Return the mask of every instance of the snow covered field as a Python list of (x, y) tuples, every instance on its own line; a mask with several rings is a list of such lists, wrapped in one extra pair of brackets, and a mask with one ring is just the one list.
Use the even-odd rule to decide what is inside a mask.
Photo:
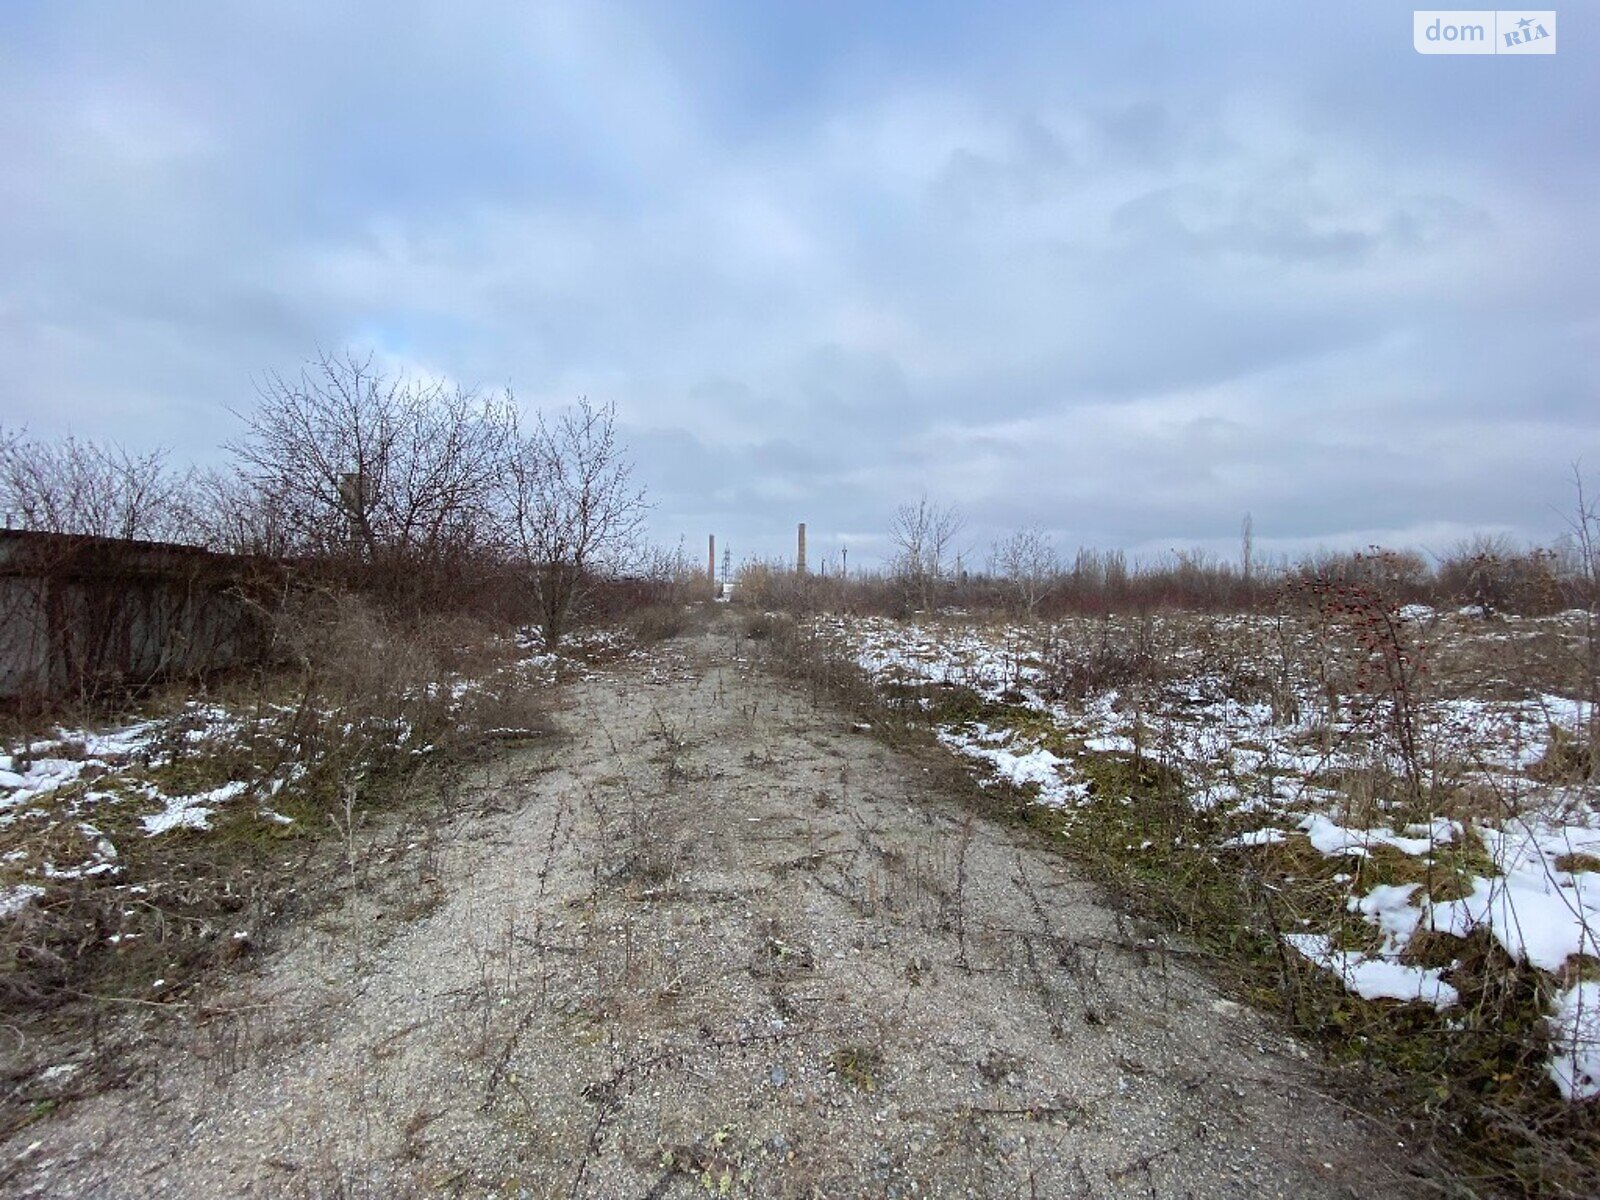
[[(1583, 777), (1590, 713), (1571, 677), (1579, 661), (1583, 614), (1492, 621), (1413, 606), (1394, 615), (1378, 640), (1300, 615), (1128, 618), (1027, 627), (945, 617), (930, 622), (821, 618), (816, 625), (881, 685), (935, 711), (942, 742), (971, 759), (988, 780), (1008, 782), (1068, 818), (1088, 804), (1120, 802), (1096, 790), (1107, 757), (1156, 763), (1180, 781), (1209, 844), (1181, 849), (1269, 876), (1286, 897), (1311, 897), (1282, 943), (1368, 1000), (1430, 1006), (1446, 1021), (1463, 1001), (1462, 959), (1467, 938), (1488, 938), (1536, 982), (1546, 1010), (1548, 1080), (1570, 1101), (1594, 1100), (1600, 1091), (1600, 794)], [(1128, 851), (1156, 854), (1173, 848), (1145, 844)]]

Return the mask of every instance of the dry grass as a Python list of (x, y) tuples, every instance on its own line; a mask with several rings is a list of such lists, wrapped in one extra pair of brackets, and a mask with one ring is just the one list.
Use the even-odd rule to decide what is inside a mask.
[[(0, 923), (0, 1015), (22, 1038), (8, 1065), (12, 1085), (0, 1106), (0, 1133), (43, 1114), (35, 1076), (49, 1045), (78, 1040), (119, 1013), (186, 1008), (214, 967), (250, 955), (287, 916), (306, 916), (352, 890), (393, 893), (395, 912), (430, 896), (423, 877), (383, 846), (424, 844), (427, 827), (456, 794), (464, 766), (509, 739), (543, 736), (550, 729), (543, 683), (531, 684), (516, 668), (515, 642), (475, 622), (438, 618), (403, 626), (350, 596), (309, 597), (283, 617), (279, 633), (288, 667), (223, 682), (202, 699), (176, 692), (151, 698), (138, 716), (155, 724), (137, 749), (90, 770), (79, 783), (30, 801), (0, 833), (6, 877), (44, 890), (16, 916)], [(166, 797), (195, 795), (233, 781), (248, 785), (242, 795), (214, 808), (209, 828), (179, 828), (150, 837), (140, 823), (151, 787)], [(115, 871), (73, 877), (26, 873), (31, 867), (83, 858), (85, 821), (116, 848)], [(126, 1068), (115, 1040), (106, 1042), (80, 1077), (81, 1088), (115, 1083)]]
[[(1437, 902), (1459, 898), (1496, 869), (1472, 830), (1475, 822), (1517, 820), (1524, 798), (1451, 758), (1455, 748), (1426, 735), (1429, 706), (1461, 696), (1521, 698), (1546, 692), (1585, 694), (1578, 631), (1554, 622), (1392, 621), (1386, 600), (1340, 593), (1266, 623), (1127, 617), (1062, 621), (1035, 635), (1042, 693), (1069, 703), (1114, 689), (1135, 712), (1160, 700), (1181, 710), (1183, 690), (1197, 685), (1298, 718), (1307, 696), (1296, 680), (1321, 680), (1315, 752), (1337, 753), (1317, 783), (1338, 793), (1335, 817), (1353, 829), (1446, 817), (1463, 822), (1464, 836), (1417, 857), (1379, 846), (1364, 856), (1324, 855), (1297, 833), (1278, 844), (1219, 851), (1215, 848), (1244, 827), (1229, 812), (1192, 803), (1196, 782), (1156, 738), (1127, 752), (1090, 754), (1031, 708), (985, 699), (967, 687), (927, 684), (877, 686), (829, 640), (767, 615), (746, 624), (789, 676), (847, 702), (882, 735), (903, 745), (940, 723), (974, 721), (1026, 732), (1030, 742), (1070, 756), (1090, 782), (1090, 799), (1069, 813), (1035, 805), (1003, 788), (963, 789), (991, 816), (1019, 820), (1043, 831), (1136, 914), (1182, 934), (1214, 964), (1219, 985), (1281, 1014), (1322, 1053), (1354, 1105), (1389, 1116), (1403, 1141), (1442, 1148), (1458, 1171), (1450, 1186), (1473, 1194), (1600, 1195), (1600, 1105), (1562, 1102), (1546, 1079), (1550, 988), (1600, 971), (1600, 964), (1579, 956), (1559, 981), (1514, 961), (1483, 931), (1465, 939), (1423, 933), (1406, 948), (1404, 962), (1447, 969), (1462, 1001), (1441, 1014), (1428, 1006), (1362, 1000), (1329, 973), (1286, 948), (1281, 935), (1311, 929), (1329, 934), (1335, 948), (1374, 950), (1375, 930), (1348, 902), (1379, 884), (1416, 884)], [(1555, 737), (1530, 778), (1580, 788), (1593, 774), (1592, 750), (1580, 737)], [(1593, 865), (1574, 856), (1557, 869), (1582, 870)]]

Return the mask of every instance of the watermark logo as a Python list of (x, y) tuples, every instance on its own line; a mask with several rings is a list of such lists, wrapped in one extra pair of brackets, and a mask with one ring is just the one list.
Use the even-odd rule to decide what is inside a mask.
[(1556, 12), (1551, 10), (1420, 10), (1414, 12), (1414, 48), (1421, 54), (1554, 54), (1556, 50)]

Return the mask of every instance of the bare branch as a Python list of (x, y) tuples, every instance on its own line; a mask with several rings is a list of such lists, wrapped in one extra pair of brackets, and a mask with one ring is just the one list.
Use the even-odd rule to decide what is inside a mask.
[(936, 586), (942, 580), (952, 544), (965, 523), (957, 507), (932, 505), (925, 493), (915, 505), (903, 504), (896, 510), (891, 528), (891, 539), (896, 549), (893, 571), (924, 610), (931, 607)]
[(557, 644), (595, 573), (616, 569), (635, 549), (648, 507), (642, 490), (633, 486), (630, 466), (616, 437), (613, 407), (595, 407), (582, 398), (576, 406), (549, 422), (540, 414), (531, 432), (514, 436), (503, 483), (505, 509), (513, 548), (536, 594), (546, 644)]
[(137, 456), (117, 444), (83, 441), (70, 436), (54, 442), (29, 439), (24, 432), (0, 432), (0, 504), (10, 520), (24, 528), (116, 538), (164, 541), (188, 540), (182, 500), (191, 474), (170, 468), (166, 449), (157, 449)]

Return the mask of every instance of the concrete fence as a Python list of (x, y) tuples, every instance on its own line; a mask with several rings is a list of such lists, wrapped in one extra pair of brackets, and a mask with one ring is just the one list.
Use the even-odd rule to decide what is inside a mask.
[(0, 530), (0, 700), (25, 703), (81, 695), (260, 661), (271, 649), (270, 614), (287, 578), (284, 566), (273, 561), (212, 553), (179, 545), (24, 531)]

